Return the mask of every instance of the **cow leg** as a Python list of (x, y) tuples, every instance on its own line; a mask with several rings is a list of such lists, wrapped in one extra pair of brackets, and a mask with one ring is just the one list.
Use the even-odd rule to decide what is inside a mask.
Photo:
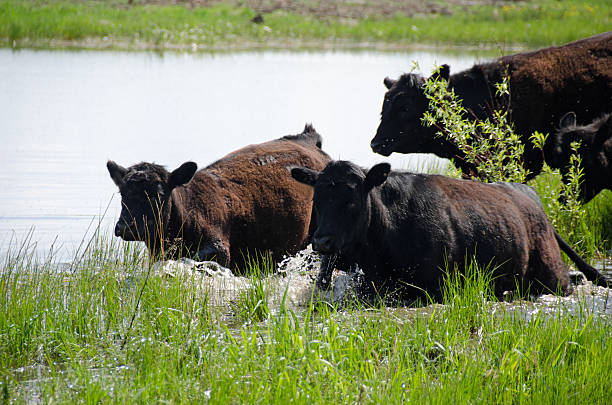
[(358, 267), (357, 263), (348, 264), (340, 254), (332, 254), (330, 255), (321, 255), (321, 265), (316, 284), (319, 289), (328, 290), (331, 283), (333, 270), (338, 269), (349, 273), (353, 273), (357, 271)]
[(572, 289), (570, 283), (568, 269), (561, 259), (559, 250), (555, 240), (550, 238), (551, 242), (547, 244), (541, 243), (538, 249), (532, 252), (529, 263), (529, 271), (530, 275), (526, 278), (531, 281), (531, 287), (537, 295), (544, 294), (557, 294), (566, 295), (571, 293)]
[(330, 286), (331, 282), (332, 275), (335, 263), (337, 258), (337, 254), (333, 254), (329, 255), (326, 254), (321, 256), (321, 264), (319, 272), (316, 283), (317, 287), (322, 290), (328, 290)]

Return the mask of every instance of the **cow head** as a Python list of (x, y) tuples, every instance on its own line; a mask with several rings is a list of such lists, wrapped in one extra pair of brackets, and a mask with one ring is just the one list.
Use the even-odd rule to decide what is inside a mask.
[(546, 160), (551, 167), (558, 168), (565, 179), (568, 174), (568, 169), (570, 162), (570, 156), (574, 153), (571, 146), (572, 142), (581, 142), (578, 152), (582, 160), (583, 176), (580, 188), (581, 198), (586, 202), (590, 201), (596, 194), (604, 188), (610, 188), (612, 184), (612, 114), (608, 114), (594, 121), (588, 125), (580, 126), (576, 124), (576, 115), (570, 111), (561, 118), (558, 131), (554, 134), (553, 138), (546, 146)]
[(323, 254), (339, 253), (348, 257), (354, 257), (365, 238), (370, 221), (371, 209), (369, 202), (370, 192), (385, 181), (390, 170), (389, 164), (383, 163), (375, 166), (367, 172), (363, 169), (349, 162), (343, 161), (336, 161), (328, 164), (321, 173), (310, 169), (301, 167), (292, 169), (291, 174), (297, 181), (314, 187), (314, 208), (316, 212), (318, 227), (313, 238), (313, 248)]
[[(397, 80), (385, 78), (384, 83), (388, 90), (384, 98), (381, 114), (381, 121), (376, 134), (371, 143), (371, 147), (374, 152), (388, 157), (392, 152), (407, 153), (423, 152), (422, 145), (429, 143), (435, 138), (435, 132), (432, 128), (424, 127), (421, 120), (428, 107), (428, 101), (424, 93), (423, 87), (426, 79), (422, 75), (414, 74), (404, 74)], [(440, 77), (448, 81), (450, 74), (450, 69), (448, 65), (443, 65), (433, 77)]]
[(577, 141), (581, 141), (581, 137), (577, 130), (576, 123), (576, 116), (574, 112), (569, 112), (562, 117), (559, 124), (559, 130), (555, 133), (550, 142), (547, 142), (545, 146), (545, 152), (547, 164), (551, 167), (559, 169), (564, 168), (569, 164), (570, 157), (572, 153), (571, 148), (571, 143)]
[(122, 208), (120, 217), (115, 227), (115, 235), (129, 241), (144, 241), (148, 244), (163, 239), (164, 231), (166, 227), (169, 215), (169, 202), (173, 188), (188, 183), (197, 169), (197, 165), (192, 162), (186, 162), (177, 169), (170, 173), (164, 167), (154, 164), (144, 162), (125, 168), (112, 161), (107, 161), (107, 168), (112, 179), (119, 188), (122, 201)]

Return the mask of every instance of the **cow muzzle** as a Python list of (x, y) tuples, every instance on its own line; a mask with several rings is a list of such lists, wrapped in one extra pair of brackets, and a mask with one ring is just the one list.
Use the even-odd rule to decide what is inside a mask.
[(394, 140), (385, 140), (379, 141), (375, 139), (373, 139), (370, 145), (373, 152), (379, 154), (383, 156), (387, 156), (391, 155), (392, 152), (391, 147), (394, 142)]
[(115, 236), (120, 237), (122, 237), (124, 234), (127, 227), (124, 223), (117, 223), (114, 230)]
[(123, 221), (119, 221), (116, 225), (114, 230), (115, 236), (119, 237), (127, 241), (134, 241), (138, 240), (138, 233), (135, 228), (130, 226)]
[(320, 253), (325, 254), (329, 254), (334, 252), (334, 245), (331, 236), (314, 236), (312, 244), (314, 250)]

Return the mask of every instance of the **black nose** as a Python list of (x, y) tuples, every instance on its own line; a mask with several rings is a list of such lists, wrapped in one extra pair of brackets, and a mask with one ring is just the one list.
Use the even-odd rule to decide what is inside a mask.
[(373, 152), (384, 156), (388, 156), (391, 154), (387, 149), (386, 151), (387, 146), (387, 142), (383, 141), (382, 142), (374, 140), (372, 140), (370, 145)]
[(370, 144), (372, 150), (375, 152), (382, 146), (378, 141), (374, 140), (372, 140)]
[(121, 222), (118, 222), (115, 227), (114, 233), (115, 231), (115, 236), (119, 237), (123, 237), (125, 233), (126, 227), (125, 223)]
[(329, 236), (314, 236), (312, 245), (314, 250), (319, 252), (322, 253), (332, 253), (333, 251), (333, 247), (332, 238)]

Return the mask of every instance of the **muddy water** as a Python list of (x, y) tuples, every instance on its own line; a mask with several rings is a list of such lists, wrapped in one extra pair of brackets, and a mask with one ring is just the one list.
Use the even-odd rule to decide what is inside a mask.
[[(0, 189), (0, 256), (5, 253), (12, 239), (22, 241), (33, 228), (32, 241), (37, 243), (36, 250), (46, 252), (53, 245), (68, 261), (90, 226), (101, 224), (108, 235), (119, 211), (119, 200), (105, 167), (107, 158), (128, 165), (145, 160), (167, 165), (170, 170), (190, 159), (203, 166), (242, 146), (300, 132), (306, 122), (311, 122), (324, 138), (324, 149), (334, 158), (350, 159), (365, 166), (388, 160), (396, 167), (418, 169), (425, 165), (423, 156), (396, 155), (388, 159), (370, 152), (369, 144), (378, 124), (384, 89), (382, 81), (385, 76), (397, 77), (418, 62), (420, 71), (430, 72), (434, 64), (449, 63), (455, 71), (471, 66), (474, 62), (496, 56), (496, 50), (471, 53), (443, 50), (395, 53), (359, 52), (253, 52), (209, 54), (168, 54), (80, 51), (41, 51), (0, 49)], [(108, 215), (99, 219), (108, 206)]]

